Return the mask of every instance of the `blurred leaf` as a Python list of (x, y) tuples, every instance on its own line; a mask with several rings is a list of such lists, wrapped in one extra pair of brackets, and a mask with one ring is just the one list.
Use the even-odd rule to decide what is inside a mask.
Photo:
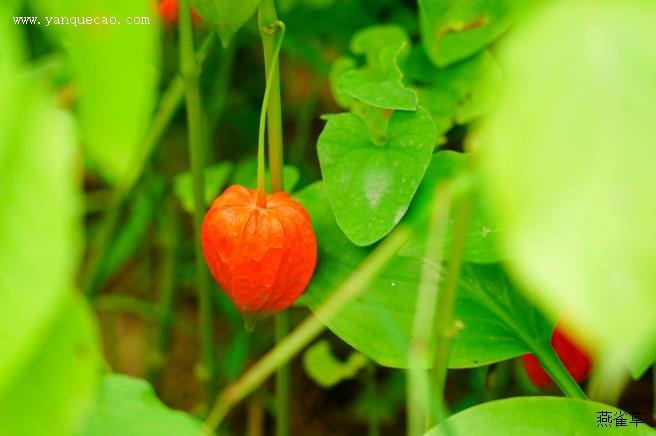
[[(62, 25), (51, 24), (51, 34), (63, 36), (63, 45), (69, 51), (75, 74), (79, 98), (80, 127), (87, 157), (91, 166), (96, 170), (110, 183), (117, 184), (140, 173), (141, 168), (134, 168), (143, 152), (142, 144), (153, 107), (158, 85), (159, 57), (159, 21), (155, 18), (151, 2), (146, 0), (70, 0), (63, 2), (56, 0), (32, 0), (40, 14), (55, 18), (68, 17), (79, 19), (86, 17), (116, 17), (120, 24)], [(150, 24), (126, 24), (124, 17), (147, 17), (151, 20)]]
[[(416, 110), (418, 101), (416, 92), (402, 83), (403, 74), (398, 65), (399, 56), (408, 46), (408, 38), (403, 29), (396, 26), (373, 26), (357, 33), (353, 38), (351, 44), (351, 50), (356, 54), (366, 56), (366, 66), (360, 69), (352, 69), (341, 74), (337, 83), (337, 95), (348, 95), (368, 105), (385, 109)], [(338, 67), (342, 69), (347, 65), (343, 60)]]
[[(208, 207), (219, 194), (226, 185), (234, 166), (231, 162), (223, 161), (218, 164), (205, 168), (204, 175), (204, 185), (205, 206)], [(184, 210), (190, 213), (194, 212), (193, 184), (191, 172), (187, 171), (177, 175), (174, 179), (174, 191), (181, 203)]]
[[(464, 60), (444, 68), (436, 68), (425, 59), (425, 55), (421, 54), (417, 51), (413, 51), (405, 67), (406, 72), (418, 83), (418, 91), (420, 104), (430, 112), (436, 125), (439, 135), (444, 135), (451, 127), (454, 121), (462, 124), (470, 121), (488, 111), (496, 100), (496, 93), (500, 80), (500, 72), (498, 64), (489, 52), (482, 52)], [(438, 143), (446, 142), (446, 138), (442, 136)]]
[(191, 0), (192, 4), (203, 18), (215, 28), (221, 40), (224, 47), (228, 46), (232, 37), (253, 15), (260, 4), (260, 0)]
[(141, 244), (146, 236), (149, 226), (153, 217), (153, 204), (154, 200), (148, 190), (142, 189), (134, 198), (131, 206), (126, 216), (125, 220), (118, 229), (118, 233), (110, 242), (105, 256), (103, 257), (98, 274), (97, 282), (102, 283), (116, 272), (130, 257)]
[(478, 149), (494, 219), (503, 227), (503, 248), (512, 272), (538, 302), (555, 317), (564, 308), (570, 315), (566, 321), (590, 344), (595, 344), (602, 352), (628, 364), (634, 376), (639, 376), (654, 360), (656, 353), (656, 319), (652, 310), (656, 305), (656, 225), (656, 171), (656, 124), (654, 118), (656, 95), (656, 63), (651, 42), (656, 41), (656, 3), (649, 1), (553, 1), (523, 22), (502, 47), (500, 58), (507, 81), (499, 106), (470, 142)]
[(148, 435), (169, 436), (184, 436), (189, 435), (198, 436), (201, 432), (201, 423), (185, 413), (169, 409), (157, 398), (152, 388), (146, 381), (122, 375), (107, 375), (102, 378), (99, 397), (93, 410), (87, 417), (86, 423), (77, 436), (143, 436)]
[[(56, 316), (44, 326), (47, 331), (40, 339), (33, 354), (24, 364), (22, 369), (5, 388), (0, 394), (0, 434), (5, 435), (38, 436), (44, 435), (59, 436), (69, 436), (79, 425), (93, 397), (100, 361), (98, 354), (98, 341), (92, 316), (82, 300), (66, 295), (66, 300), (59, 304)], [(34, 415), (38, 410), (38, 420)]]
[(394, 112), (389, 121), (387, 143), (383, 146), (374, 145), (369, 138), (366, 125), (356, 116), (348, 113), (336, 115), (330, 118), (319, 138), (317, 148), (327, 194), (340, 227), (356, 245), (369, 245), (379, 240), (390, 232), (403, 217), (430, 161), (435, 140), (435, 127), (427, 111), (420, 107), (416, 112)]
[(34, 95), (39, 86), (28, 88), (21, 86), (22, 98), (15, 106), (19, 119), (8, 131), (0, 132), (0, 139), (10, 138), (11, 142), (0, 142), (0, 199), (4, 205), (12, 205), (0, 209), (0, 310), (0, 394), (33, 353), (35, 347), (47, 332), (45, 326), (52, 322), (65, 295), (74, 288), (73, 278), (78, 264), (80, 251), (78, 220), (80, 208), (77, 186), (74, 150), (74, 126), (69, 115), (51, 108), (44, 99)]
[(351, 107), (356, 100), (338, 86), (340, 79), (348, 72), (356, 68), (357, 64), (354, 59), (346, 57), (340, 57), (331, 65), (330, 76), (330, 82), (331, 90), (337, 104), (343, 108), (347, 109)]
[[(257, 162), (256, 158), (247, 158), (240, 161), (236, 167), (232, 179), (232, 183), (242, 185), (250, 189), (257, 189)], [(300, 175), (298, 169), (289, 165), (284, 165), (283, 170), (283, 178), (284, 190), (292, 193), (299, 180)], [(267, 192), (271, 192), (269, 172), (267, 168), (266, 173), (266, 188)]]
[(442, 67), (466, 58), (483, 49), (509, 28), (522, 4), (522, 0), (418, 0), (419, 4), (422, 40), (425, 50), (435, 65)]
[[(16, 127), (18, 115), (21, 113), (22, 107), (20, 103), (25, 98), (20, 96), (22, 89), (20, 84), (19, 71), (24, 55), (24, 45), (18, 34), (19, 27), (11, 23), (9, 19), (3, 19), (0, 25), (0, 101), (3, 101), (0, 105), (0, 163), (4, 161), (4, 154), (8, 152), (9, 146), (14, 140), (12, 136), (13, 129)], [(3, 2), (0, 6), (0, 17), (10, 17), (15, 13), (10, 4)]]
[[(491, 363), (529, 352), (550, 350), (551, 325), (515, 289), (508, 281), (502, 269), (497, 265), (478, 266), (469, 264), (464, 267), (456, 307), (456, 317), (465, 325), (452, 344), (450, 367), (472, 367)], [(408, 345), (412, 334), (418, 288), (424, 263), (421, 259), (400, 255), (371, 285), (362, 295), (341, 310), (339, 316), (324, 321), (329, 329), (354, 348), (382, 365), (402, 368), (407, 366)], [(370, 248), (356, 247), (341, 233), (332, 214), (321, 182), (302, 190), (297, 196), (310, 214), (318, 240), (319, 258), (314, 276), (303, 298), (311, 310), (315, 311), (369, 254)]]
[(334, 356), (330, 348), (328, 341), (322, 340), (309, 347), (303, 356), (303, 366), (306, 374), (320, 386), (326, 388), (333, 386), (344, 380), (350, 379), (356, 376), (358, 372), (367, 365), (368, 359), (358, 352), (352, 352), (349, 356), (346, 361), (341, 361)]
[[(560, 434), (577, 435), (595, 434), (622, 435), (654, 435), (656, 432), (643, 423), (637, 427), (630, 423), (631, 415), (607, 404), (575, 399), (552, 397), (517, 397), (488, 402), (465, 410), (450, 417), (442, 424), (429, 431), (425, 436), (436, 436), (449, 434), (503, 436), (546, 435)], [(613, 421), (607, 428), (596, 426), (600, 412), (608, 412)], [(626, 419), (627, 427), (615, 426), (614, 418), (622, 416)]]
[[(409, 242), (400, 250), (400, 254), (415, 257), (423, 257), (426, 250), (428, 228), (431, 211), (431, 204), (435, 196), (435, 190), (440, 182), (453, 177), (464, 174), (466, 170), (466, 158), (464, 154), (451, 151), (443, 151), (434, 155), (412, 203), (405, 219), (413, 225), (414, 234)], [(474, 207), (470, 220), (463, 256), (464, 262), (481, 263), (493, 263), (501, 260), (498, 251), (498, 234), (500, 229), (492, 225), (488, 219), (486, 210), (487, 202), (481, 194), (479, 184), (475, 182), (473, 187)], [(444, 258), (449, 259), (454, 221), (454, 217), (450, 216), (445, 241), (437, 241), (445, 247)]]
[(503, 74), (500, 66), (498, 62), (490, 52), (485, 52), (483, 59), (477, 73), (477, 77), (472, 86), (462, 100), (456, 114), (455, 119), (456, 123), (461, 124), (468, 123), (475, 119), (488, 113), (494, 106), (499, 98), (503, 83)]
[(354, 399), (352, 410), (355, 416), (362, 421), (367, 422), (374, 416), (382, 423), (394, 423), (396, 419), (397, 413), (405, 404), (406, 398), (405, 375), (402, 371), (390, 371), (382, 382), (377, 381), (375, 390), (367, 390)]
[[(70, 301), (80, 252), (78, 220), (80, 212), (74, 149), (75, 144), (74, 125), (69, 115), (53, 108), (50, 100), (42, 94), (48, 89), (39, 83), (28, 83), (21, 69), (22, 44), (15, 27), (7, 20), (0, 21), (0, 115), (0, 200), (5, 207), (0, 208), (0, 379), (0, 435), (68, 435), (75, 426), (92, 394), (96, 360), (94, 356), (96, 345), (95, 331), (83, 307)], [(1, 3), (0, 16), (6, 17), (8, 4)]]

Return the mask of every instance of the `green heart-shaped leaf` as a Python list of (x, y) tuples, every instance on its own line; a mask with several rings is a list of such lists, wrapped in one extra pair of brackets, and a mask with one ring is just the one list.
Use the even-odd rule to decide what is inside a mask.
[(394, 112), (389, 120), (387, 141), (384, 147), (371, 143), (366, 125), (359, 117), (348, 113), (331, 116), (319, 138), (317, 146), (320, 164), (329, 199), (340, 227), (352, 242), (358, 245), (369, 245), (379, 240), (390, 232), (403, 217), (430, 161), (435, 140), (435, 127), (428, 112), (421, 107), (415, 112)]
[[(455, 316), (463, 322), (464, 328), (453, 342), (450, 367), (469, 367), (483, 365), (510, 358), (524, 353), (548, 350), (552, 326), (511, 285), (499, 265), (466, 265), (463, 270)], [(364, 293), (342, 309), (339, 315), (324, 321), (329, 329), (356, 349), (380, 364), (393, 367), (406, 367), (408, 347), (412, 334), (416, 302), (422, 269), (426, 265), (421, 259), (400, 255), (371, 285)], [(316, 310), (367, 256), (371, 249), (355, 246), (345, 237), (336, 224), (321, 183), (316, 183), (300, 192), (297, 197), (309, 211), (318, 241), (319, 252), (316, 272), (303, 298), (311, 310)]]
[[(639, 424), (632, 423), (633, 417), (628, 413), (609, 405), (586, 400), (552, 397), (517, 397), (489, 402), (469, 408), (448, 418), (445, 422), (428, 432), (424, 436), (435, 436), (455, 434), (460, 435), (517, 436), (534, 435), (551, 435), (555, 434), (580, 435), (592, 434), (597, 435), (628, 435), (653, 436), (656, 432), (643, 423)], [(600, 418), (609, 420), (598, 425)]]

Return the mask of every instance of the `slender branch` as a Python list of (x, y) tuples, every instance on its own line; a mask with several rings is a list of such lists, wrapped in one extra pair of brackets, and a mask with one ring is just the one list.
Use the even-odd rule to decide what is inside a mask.
[[(290, 398), (290, 368), (289, 364), (283, 364), (278, 369), (275, 376), (276, 396), (276, 436), (286, 436), (290, 434), (289, 420)], [(285, 310), (275, 315), (275, 338), (276, 344), (282, 342), (289, 332), (289, 311)]]
[[(280, 31), (268, 30), (271, 32), (278, 35), (278, 39), (275, 41), (274, 52), (271, 69), (267, 75), (266, 86), (261, 109), (258, 140), (258, 158), (257, 179), (258, 201), (258, 206), (262, 207), (266, 207), (265, 199), (266, 195), (265, 182), (265, 168), (264, 145), (264, 138), (265, 124), (267, 117), (267, 108), (271, 99), (271, 95), (275, 85), (274, 82), (276, 77), (275, 72), (278, 65), (279, 55), (280, 50), (284, 36), (285, 31), (285, 27), (282, 22), (278, 21), (270, 25), (270, 29), (280, 29)], [(279, 189), (273, 189), (274, 192), (281, 190)], [(270, 147), (273, 144), (269, 143)]]
[(434, 325), (436, 305), (442, 266), (442, 260), (451, 204), (451, 185), (447, 182), (438, 185), (432, 200), (432, 207), (430, 216), (426, 249), (423, 255), (426, 260), (422, 269), (421, 281), (416, 303), (416, 311), (413, 323), (413, 339), (410, 350), (407, 377), (407, 434), (412, 436), (424, 434), (426, 421), (430, 410), (430, 393), (427, 372), (424, 368), (430, 360), (429, 353), (429, 345), (433, 330), (426, 327)]
[(401, 224), (393, 233), (389, 235), (333, 293), (315, 313), (307, 318), (287, 336), (270, 351), (260, 359), (233, 384), (225, 389), (220, 395), (205, 423), (206, 433), (211, 434), (217, 428), (232, 408), (257, 388), (278, 368), (286, 363), (321, 333), (325, 327), (324, 323), (336, 315), (341, 309), (364, 291), (370, 283), (392, 259), (400, 248), (405, 244), (410, 235), (410, 230)]
[(549, 374), (556, 384), (567, 397), (578, 399), (587, 399), (586, 395), (567, 370), (555, 352), (551, 347), (542, 347), (534, 352), (545, 371)]
[[(96, 296), (98, 285), (98, 274), (115, 230), (122, 207), (137, 182), (146, 163), (149, 159), (167, 127), (180, 105), (184, 96), (184, 84), (180, 76), (176, 76), (163, 94), (144, 141), (142, 152), (132, 168), (129, 175), (114, 189), (108, 210), (103, 217), (100, 223), (98, 232), (90, 247), (90, 257), (85, 270), (82, 288), (89, 299)], [(211, 32), (204, 41), (197, 54), (198, 63), (203, 63), (215, 39), (215, 33)]]
[(438, 296), (436, 323), (436, 345), (433, 369), (433, 386), (432, 391), (435, 396), (437, 414), (433, 412), (434, 421), (429, 423), (430, 428), (437, 423), (439, 414), (447, 408), (444, 399), (444, 393), (451, 343), (458, 330), (454, 317), (455, 305), (461, 268), (463, 260), (464, 250), (469, 222), (473, 208), (473, 203), (471, 195), (468, 191), (461, 200), (456, 213), (454, 231), (444, 284)]
[(194, 210), (194, 243), (197, 271), (197, 285), (198, 299), (200, 308), (201, 350), (202, 355), (201, 374), (204, 384), (206, 399), (209, 403), (213, 397), (217, 379), (217, 366), (215, 362), (212, 305), (208, 272), (204, 262), (201, 243), (201, 227), (205, 206), (204, 202), (203, 155), (206, 148), (204, 142), (203, 119), (199, 85), (200, 68), (194, 53), (194, 46), (192, 25), (189, 4), (189, 0), (179, 0), (180, 53), (180, 71), (185, 84), (189, 143), (189, 151), (193, 184)]
[(160, 268), (159, 292), (160, 296), (159, 307), (161, 318), (157, 326), (156, 337), (156, 347), (153, 360), (149, 369), (149, 378), (155, 385), (158, 381), (161, 370), (169, 353), (172, 326), (175, 316), (177, 249), (179, 237), (179, 227), (173, 208), (172, 199), (168, 199), (167, 206), (162, 215), (158, 233), (163, 257)]
[(279, 64), (278, 60), (280, 49), (277, 44), (282, 42), (282, 37), (276, 38), (277, 32), (284, 32), (284, 27), (278, 19), (274, 0), (262, 0), (258, 13), (258, 23), (262, 40), (265, 64), (266, 77), (272, 76), (271, 95), (268, 104), (268, 127), (269, 161), (271, 188), (274, 193), (283, 190), (283, 142)]
[[(279, 57), (285, 30), (284, 24), (278, 20), (274, 0), (263, 0), (260, 5), (258, 13), (258, 23), (262, 40), (265, 63), (265, 71), (267, 79), (264, 102), (262, 109), (258, 150), (258, 198), (261, 198), (264, 190), (264, 119), (268, 111), (269, 120), (268, 125), (269, 165), (272, 193), (284, 190), (283, 177), (283, 144), (279, 65)], [(289, 427), (289, 401), (290, 381), (288, 365), (281, 365), (276, 374), (276, 436), (288, 436), (290, 432)], [(285, 311), (275, 315), (276, 331), (276, 343), (280, 343), (289, 332), (289, 316)]]

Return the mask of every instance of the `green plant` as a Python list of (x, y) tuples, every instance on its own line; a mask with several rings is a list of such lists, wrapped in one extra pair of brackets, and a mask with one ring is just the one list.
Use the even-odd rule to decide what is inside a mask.
[[(651, 0), (497, 0), (181, 0), (156, 4), (148, 0), (9, 0), (0, 5), (0, 435), (261, 434), (273, 418), (277, 435), (302, 434), (576, 434), (601, 433), (654, 434), (653, 395), (648, 371), (656, 362), (656, 200), (655, 179), (656, 7)], [(556, 324), (559, 319), (593, 363), (588, 381), (588, 358), (572, 362)], [(251, 312), (276, 313), (252, 324)], [(254, 216), (272, 218), (247, 227)]]

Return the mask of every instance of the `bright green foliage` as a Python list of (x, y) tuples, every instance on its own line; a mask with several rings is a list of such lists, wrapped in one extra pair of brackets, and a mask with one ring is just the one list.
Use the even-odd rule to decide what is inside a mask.
[[(254, 157), (241, 160), (237, 165), (231, 178), (231, 183), (239, 184), (251, 189), (257, 189), (257, 161)], [(298, 169), (290, 165), (284, 165), (283, 170), (283, 178), (284, 190), (287, 192), (292, 192), (299, 181), (300, 175)], [(265, 174), (266, 178), (266, 185), (265, 185), (267, 192), (271, 192), (269, 170), (267, 169)]]
[[(451, 367), (469, 367), (492, 363), (525, 353), (543, 350), (550, 346), (551, 325), (516, 291), (498, 265), (481, 266), (467, 265), (463, 273), (455, 317), (463, 322), (464, 328), (452, 345)], [(411, 337), (417, 296), (424, 262), (418, 258), (399, 255), (392, 264), (376, 279), (365, 293), (342, 309), (339, 315), (327, 320), (327, 326), (344, 341), (380, 364), (395, 367), (406, 367), (408, 346)], [(340, 231), (332, 215), (321, 184), (314, 184), (299, 193), (298, 198), (309, 211), (319, 244), (319, 262), (310, 286), (304, 295), (304, 302), (315, 311), (366, 257), (371, 249), (354, 246)]]
[(553, 325), (531, 304), (521, 295), (509, 280), (502, 268), (498, 264), (479, 266), (469, 264), (463, 267), (458, 293), (458, 298), (455, 310), (456, 316), (463, 324), (463, 330), (454, 338), (450, 358), (450, 367), (471, 367), (485, 365), (530, 352), (538, 353), (545, 352), (551, 348), (550, 341)]
[[(70, 54), (79, 98), (80, 126), (86, 154), (90, 165), (112, 184), (122, 183), (127, 178), (131, 179), (141, 172), (135, 167), (140, 159), (146, 128), (150, 119), (158, 83), (159, 55), (159, 25), (148, 0), (68, 0), (64, 2), (52, 0), (32, 0), (42, 14), (54, 17), (117, 17), (121, 24), (96, 24), (76, 26), (51, 24), (48, 34), (62, 36), (61, 41)], [(151, 24), (131, 25), (122, 21), (126, 17), (151, 17)]]
[(73, 123), (68, 115), (53, 109), (42, 99), (21, 86), (23, 102), (16, 105), (17, 112), (23, 116), (17, 125), (12, 126), (13, 135), (6, 132), (0, 136), (9, 138), (10, 142), (0, 144), (0, 197), (4, 206), (0, 210), (0, 310), (0, 392), (33, 352), (45, 333), (44, 326), (52, 322), (65, 295), (73, 289), (73, 275), (79, 259), (79, 240), (78, 225), (79, 199), (75, 180)]
[[(467, 409), (448, 418), (445, 423), (428, 432), (425, 436), (436, 436), (449, 434), (503, 436), (521, 436), (530, 435), (545, 436), (557, 434), (578, 435), (637, 435), (644, 436), (656, 434), (654, 430), (643, 424), (636, 426), (630, 423), (632, 415), (609, 405), (590, 401), (553, 397), (518, 397), (489, 402)], [(621, 416), (626, 420), (626, 426), (615, 427), (615, 420), (606, 427), (597, 427), (599, 412), (609, 412), (610, 417)]]
[[(151, 193), (144, 189), (134, 199), (134, 201), (126, 215), (126, 221), (120, 226), (117, 236), (113, 238), (108, 247), (102, 263), (99, 268), (97, 281), (101, 283), (105, 281), (119, 269), (137, 250), (142, 244), (148, 233), (149, 227), (153, 218), (160, 210), (156, 208), (156, 203)], [(150, 180), (144, 185), (153, 185), (152, 179)]]
[[(464, 154), (451, 151), (443, 151), (434, 155), (412, 203), (406, 218), (413, 225), (414, 235), (405, 247), (401, 250), (400, 254), (416, 257), (423, 257), (426, 248), (431, 206), (438, 184), (454, 177), (466, 175), (466, 158)], [(492, 263), (500, 261), (497, 236), (501, 229), (492, 225), (487, 217), (486, 206), (487, 202), (482, 196), (478, 184), (474, 182), (472, 187), (475, 207), (470, 218), (469, 229), (465, 242), (463, 257), (464, 262), (481, 263)], [(449, 259), (453, 232), (454, 220), (453, 214), (449, 220), (445, 241), (436, 241), (445, 247), (444, 258)]]
[(41, 336), (33, 354), (23, 365), (21, 371), (14, 375), (13, 379), (0, 393), (0, 434), (5, 435), (38, 436), (46, 435), (59, 436), (68, 436), (78, 427), (85, 414), (96, 387), (96, 380), (100, 361), (97, 348), (98, 341), (92, 316), (82, 301), (67, 294), (64, 301), (59, 305), (56, 316), (44, 326), (46, 333)]
[(486, 47), (510, 27), (522, 3), (522, 0), (419, 0), (421, 33), (424, 47), (431, 60), (438, 66), (445, 66), (466, 58)]
[(330, 387), (335, 385), (344, 380), (350, 379), (356, 376), (358, 372), (368, 364), (368, 359), (358, 352), (352, 352), (344, 362), (335, 357), (330, 348), (328, 341), (321, 340), (309, 348), (303, 355), (303, 366), (307, 375), (320, 386), (325, 387)]
[[(336, 86), (338, 95), (347, 95), (365, 104), (384, 109), (416, 110), (418, 102), (417, 93), (403, 84), (403, 74), (398, 65), (398, 59), (402, 52), (408, 48), (408, 38), (403, 29), (395, 26), (374, 26), (361, 31), (354, 36), (351, 42), (351, 50), (358, 55), (364, 55), (366, 59), (366, 65), (360, 69), (352, 69), (341, 74)], [(347, 61), (341, 61), (339, 65), (341, 70), (348, 66)]]
[(209, 24), (215, 28), (221, 40), (224, 47), (227, 47), (235, 33), (251, 18), (257, 9), (261, 0), (191, 0), (191, 2), (198, 12)]
[(462, 61), (443, 68), (438, 68), (431, 64), (421, 49), (415, 48), (411, 53), (403, 68), (409, 79), (417, 85), (420, 104), (428, 110), (433, 118), (439, 135), (438, 144), (446, 141), (445, 134), (452, 127), (453, 123), (464, 124), (487, 112), (496, 100), (497, 91), (501, 81), (501, 74), (498, 64), (490, 52), (484, 51)]
[(201, 432), (201, 423), (185, 413), (172, 410), (162, 404), (155, 394), (151, 386), (143, 380), (121, 375), (107, 375), (102, 378), (99, 395), (96, 401), (96, 405), (88, 416), (78, 436), (142, 436), (146, 435), (171, 436), (198, 436)]
[(503, 248), (513, 273), (554, 318), (562, 310), (575, 314), (567, 319), (589, 343), (595, 344), (604, 354), (628, 363), (634, 376), (641, 374), (656, 357), (656, 291), (656, 170), (656, 124), (654, 120), (656, 96), (656, 59), (653, 55), (653, 43), (656, 39), (656, 3), (649, 1), (605, 1), (564, 0), (551, 2), (524, 21), (503, 46), (499, 57), (505, 71), (506, 85), (498, 108), (471, 141), (481, 163), (494, 217), (503, 228)]
[(358, 245), (369, 245), (379, 240), (390, 232), (404, 215), (430, 161), (435, 140), (435, 128), (428, 112), (421, 107), (415, 112), (394, 111), (389, 120), (387, 140), (384, 146), (375, 145), (370, 139), (365, 123), (357, 116), (347, 113), (330, 117), (318, 141), (317, 148), (328, 197), (339, 225), (352, 242)]
[[(0, 230), (0, 383), (0, 434), (29, 436), (47, 434), (56, 436), (69, 434), (79, 420), (85, 404), (91, 396), (97, 363), (95, 331), (83, 307), (71, 301), (70, 293), (74, 286), (73, 278), (79, 259), (79, 200), (76, 175), (74, 126), (70, 116), (53, 108), (50, 100), (40, 93), (46, 89), (39, 84), (26, 82), (27, 78), (19, 75), (21, 48), (15, 33), (19, 27), (10, 25), (8, 19), (0, 22), (0, 102), (12, 112), (0, 122)], [(0, 16), (6, 17), (4, 3), (0, 8)]]
[[(226, 185), (233, 169), (233, 164), (229, 162), (223, 162), (206, 168), (204, 174), (204, 194), (205, 206), (209, 206), (212, 202)], [(176, 176), (174, 180), (174, 190), (176, 195), (180, 201), (183, 209), (192, 214), (194, 210), (193, 186), (191, 173), (187, 171)]]

